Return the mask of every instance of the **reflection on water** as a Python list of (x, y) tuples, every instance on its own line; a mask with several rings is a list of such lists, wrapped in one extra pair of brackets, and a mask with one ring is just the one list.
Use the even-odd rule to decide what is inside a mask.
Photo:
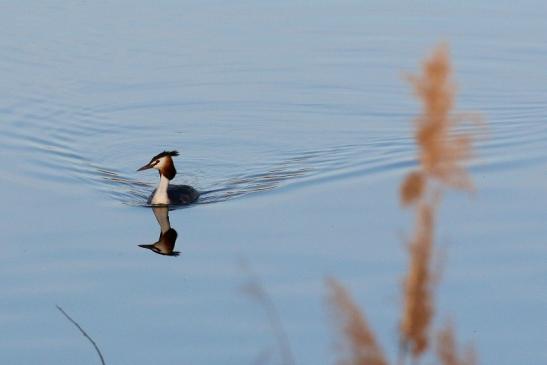
[(171, 227), (169, 217), (169, 208), (166, 206), (155, 206), (151, 208), (160, 227), (160, 232), (158, 240), (151, 244), (142, 244), (137, 246), (148, 249), (157, 254), (169, 256), (178, 256), (180, 252), (178, 251), (174, 251), (175, 245), (178, 235), (176, 230)]

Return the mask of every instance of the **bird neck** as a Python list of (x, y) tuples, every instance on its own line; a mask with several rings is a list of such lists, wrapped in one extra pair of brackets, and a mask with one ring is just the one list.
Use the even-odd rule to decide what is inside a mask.
[(157, 204), (169, 204), (169, 202), (168, 193), (167, 193), (170, 180), (166, 177), (164, 175), (160, 175), (160, 181), (152, 199), (152, 204), (156, 205)]

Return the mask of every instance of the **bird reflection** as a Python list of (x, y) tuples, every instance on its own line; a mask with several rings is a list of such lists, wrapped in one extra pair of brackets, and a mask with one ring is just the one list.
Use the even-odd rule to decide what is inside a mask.
[(158, 241), (152, 244), (147, 244), (139, 245), (139, 247), (145, 248), (150, 250), (157, 254), (169, 256), (178, 256), (179, 252), (174, 250), (178, 234), (170, 225), (169, 217), (168, 208), (167, 206), (160, 206), (156, 207), (152, 207), (153, 211), (161, 230), (160, 235)]

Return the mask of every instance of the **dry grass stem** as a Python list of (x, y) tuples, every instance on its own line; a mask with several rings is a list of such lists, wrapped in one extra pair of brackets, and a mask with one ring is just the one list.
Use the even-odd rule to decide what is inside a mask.
[(85, 331), (81, 326), (64, 311), (61, 307), (57, 305), (57, 309), (62, 313), (64, 317), (72, 323), (93, 346), (99, 357), (102, 365), (105, 365), (105, 361), (103, 356), (98, 346), (95, 342)]
[(436, 351), (440, 364), (445, 365), (476, 365), (476, 356), (474, 351), (470, 346), (461, 356), (456, 343), (453, 325), (449, 323), (437, 335), (437, 347)]
[(341, 344), (345, 346), (348, 353), (347, 358), (341, 360), (337, 363), (345, 365), (386, 365), (388, 364), (382, 351), (377, 343), (373, 332), (369, 327), (367, 322), (363, 314), (359, 308), (354, 302), (349, 293), (340, 283), (333, 279), (328, 279), (327, 284), (329, 291), (329, 303), (340, 330), (342, 339)]
[(417, 228), (409, 246), (410, 262), (408, 272), (404, 282), (403, 311), (400, 326), (400, 331), (403, 348), (410, 350), (414, 357), (418, 357), (427, 349), (429, 342), (429, 330), (434, 311), (433, 304), (433, 289), (434, 277), (431, 266), (433, 246), (434, 226), (434, 209), (432, 205), (423, 202), (418, 206)]
[(293, 365), (295, 364), (288, 336), (284, 329), (281, 318), (273, 301), (270, 295), (264, 288), (258, 276), (252, 271), (250, 267), (245, 261), (241, 261), (240, 265), (242, 270), (245, 272), (248, 278), (248, 282), (242, 287), (243, 292), (247, 294), (251, 298), (257, 301), (262, 307), (268, 317), (272, 331), (276, 339), (283, 365)]

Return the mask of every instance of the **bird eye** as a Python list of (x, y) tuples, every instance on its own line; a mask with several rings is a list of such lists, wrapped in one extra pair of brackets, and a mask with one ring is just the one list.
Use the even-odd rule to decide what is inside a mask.
[(159, 160), (157, 160), (156, 159), (155, 164), (157, 164), (161, 161)]

